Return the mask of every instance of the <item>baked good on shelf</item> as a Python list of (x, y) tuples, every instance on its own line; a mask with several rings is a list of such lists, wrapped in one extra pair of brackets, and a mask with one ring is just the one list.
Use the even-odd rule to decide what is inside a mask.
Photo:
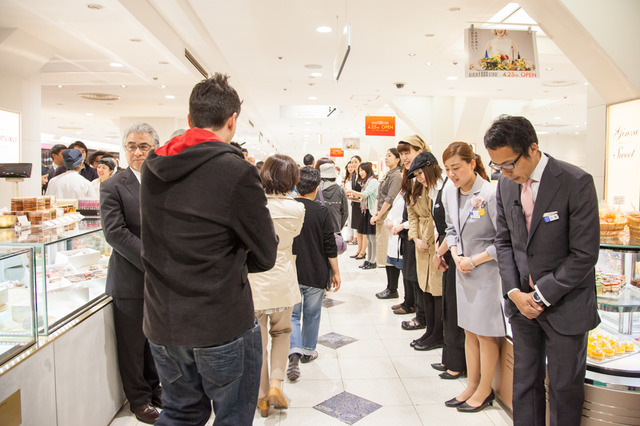
[(601, 237), (609, 238), (617, 236), (625, 227), (627, 223), (627, 217), (624, 213), (620, 212), (615, 212), (611, 210), (606, 208), (602, 208), (599, 213), (600, 219), (600, 231)]
[(605, 359), (605, 355), (601, 348), (596, 347), (590, 352), (588, 351), (587, 355), (591, 358), (598, 361), (601, 361)]

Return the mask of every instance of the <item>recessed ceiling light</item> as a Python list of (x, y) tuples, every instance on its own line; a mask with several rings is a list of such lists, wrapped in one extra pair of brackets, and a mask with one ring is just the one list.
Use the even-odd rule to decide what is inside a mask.
[(435, 37), (435, 34), (431, 33), (426, 33), (425, 36), (426, 37), (430, 38), (431, 37)]
[(123, 67), (123, 64), (115, 62), (111, 62), (109, 65), (112, 67), (114, 67), (118, 68)]
[(588, 82), (584, 82), (584, 85), (587, 86), (590, 84)]
[(165, 85), (161, 85), (160, 87), (164, 89), (168, 86)]
[(317, 100), (317, 97), (313, 96), (308, 97), (309, 100)]
[(310, 72), (310, 77), (321, 77), (322, 75), (322, 73), (318, 72), (312, 72), (311, 74)]
[(126, 88), (128, 86), (124, 84), (121, 85), (122, 88)]
[(321, 26), (317, 28), (316, 31), (322, 33), (328, 33), (332, 31), (332, 28), (327, 26)]
[(413, 57), (417, 55), (414, 53), (411, 53), (407, 54), (411, 57)]
[(447, 75), (446, 80), (453, 81), (458, 79), (458, 77), (454, 76), (448, 76)]
[(427, 66), (431, 66), (432, 64), (432, 62), (427, 62), (426, 64)]
[(86, 112), (86, 116), (94, 116), (94, 113), (92, 113), (88, 112), (87, 114)]
[(59, 85), (61, 84), (57, 85), (58, 88), (63, 88), (63, 85)]
[(575, 134), (578, 135), (581, 133), (577, 131), (576, 130)]
[(170, 99), (175, 99), (175, 96), (173, 95), (165, 95), (165, 98)]
[(561, 117), (554, 117), (555, 120), (561, 120)]
[(579, 125), (575, 125), (576, 129), (577, 128), (581, 127)]
[(544, 68), (548, 71), (552, 71), (554, 69), (552, 67), (551, 67)]
[(104, 7), (102, 5), (93, 3), (94, 4), (90, 3), (91, 4), (87, 4), (87, 6), (89, 9), (96, 10), (100, 10)]
[(138, 43), (143, 41), (142, 39), (138, 38), (132, 38), (131, 37), (130, 42)]

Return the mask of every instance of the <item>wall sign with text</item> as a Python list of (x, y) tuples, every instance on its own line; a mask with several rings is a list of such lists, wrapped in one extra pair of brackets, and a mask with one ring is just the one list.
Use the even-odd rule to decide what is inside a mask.
[(513, 78), (534, 78), (539, 77), (538, 61), (536, 39), (536, 33), (532, 31), (497, 29), (483, 29), (467, 28), (465, 32), (465, 48), (467, 52), (466, 77), (490, 77)]
[(365, 136), (395, 136), (395, 116), (365, 116)]
[(0, 110), (0, 144), (1, 162), (6, 163), (20, 163), (20, 114), (18, 113), (2, 110)]

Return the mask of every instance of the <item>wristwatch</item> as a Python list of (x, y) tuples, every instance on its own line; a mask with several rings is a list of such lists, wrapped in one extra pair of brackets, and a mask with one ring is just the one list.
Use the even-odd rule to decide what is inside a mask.
[(469, 263), (472, 269), (475, 269), (476, 267), (476, 266), (473, 261), (471, 255), (469, 258)]
[(532, 294), (533, 301), (539, 304), (543, 304), (543, 302), (540, 295), (537, 290), (534, 290)]

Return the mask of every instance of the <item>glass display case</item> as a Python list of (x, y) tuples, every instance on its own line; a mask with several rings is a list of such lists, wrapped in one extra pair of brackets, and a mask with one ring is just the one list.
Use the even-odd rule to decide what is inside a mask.
[(33, 285), (33, 248), (19, 249), (7, 247), (0, 247), (0, 365), (7, 361), (36, 342), (35, 321), (36, 310), (34, 300)]
[(35, 302), (37, 318), (37, 334), (48, 335), (104, 298), (108, 261), (112, 250), (106, 242), (98, 220), (85, 220), (73, 224), (44, 230), (36, 228), (13, 234), (10, 238), (1, 238), (0, 247), (29, 247), (33, 249), (34, 263), (33, 278), (30, 282), (35, 283)]
[(602, 323), (594, 330), (590, 332), (588, 354), (588, 370), (615, 376), (640, 378), (640, 246), (621, 240), (612, 242), (604, 240), (601, 244), (601, 248), (596, 270), (596, 284), (598, 308)]

